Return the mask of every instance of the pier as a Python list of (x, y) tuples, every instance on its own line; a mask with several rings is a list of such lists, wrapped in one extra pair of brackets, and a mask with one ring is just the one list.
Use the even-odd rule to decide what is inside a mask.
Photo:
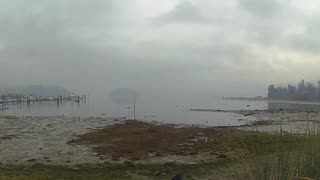
[(33, 95), (28, 96), (22, 95), (12, 94), (9, 94), (5, 95), (1, 95), (0, 98), (0, 104), (5, 105), (5, 104), (14, 103), (21, 103), (40, 102), (44, 102), (55, 101), (58, 103), (64, 101), (71, 101), (78, 102), (82, 101), (86, 102), (88, 98), (87, 95), (75, 95), (73, 94), (69, 96), (46, 96), (48, 97), (40, 96), (31, 96)]

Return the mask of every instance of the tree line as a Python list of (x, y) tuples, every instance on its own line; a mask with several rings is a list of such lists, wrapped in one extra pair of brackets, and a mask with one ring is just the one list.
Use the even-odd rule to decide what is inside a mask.
[(299, 100), (316, 101), (320, 101), (320, 81), (317, 82), (317, 86), (312, 83), (308, 82), (307, 83), (303, 80), (297, 85), (293, 85), (289, 84), (285, 87), (277, 86), (279, 87), (277, 87), (273, 84), (269, 86), (268, 91), (268, 98), (271, 99), (280, 99)]

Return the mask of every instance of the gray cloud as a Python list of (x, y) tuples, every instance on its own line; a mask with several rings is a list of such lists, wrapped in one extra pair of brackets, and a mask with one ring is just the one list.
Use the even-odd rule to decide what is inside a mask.
[(275, 0), (260, 1), (254, 0), (239, 0), (239, 3), (241, 7), (242, 7), (249, 12), (257, 16), (266, 17), (274, 17), (278, 16), (281, 11), (283, 7), (283, 6), (279, 1)]
[(183, 1), (178, 4), (177, 4), (175, 8), (170, 11), (163, 14), (157, 17), (153, 20), (154, 24), (158, 25), (174, 23), (203, 23), (207, 22), (207, 20), (203, 15), (201, 12), (201, 10), (194, 5), (194, 4), (189, 1)]
[[(142, 91), (191, 92), (220, 92), (256, 94), (261, 95), (268, 83), (285, 81), (289, 79), (296, 81), (309, 78), (312, 80), (317, 78), (317, 72), (308, 70), (320, 65), (317, 61), (320, 44), (317, 35), (320, 26), (314, 20), (316, 16), (308, 16), (306, 9), (294, 4), (292, 0), (282, 1), (263, 1), (249, 0), (213, 1), (209, 0), (191, 1), (177, 1), (165, 0), (160, 3), (155, 2), (146, 4), (144, 0), (130, 1), (77, 0), (61, 1), (44, 0), (40, 2), (11, 0), (0, 0), (0, 80), (0, 84), (52, 84), (63, 85), (70, 89), (76, 88), (104, 92), (114, 88), (124, 87)], [(240, 82), (250, 82), (246, 86)], [(299, 68), (302, 73), (295, 73)]]
[(320, 40), (318, 37), (319, 32), (320, 28), (320, 16), (318, 15), (311, 18), (309, 18), (305, 19), (305, 22), (303, 31), (292, 35), (291, 34), (290, 38), (287, 43), (287, 46), (294, 49), (299, 51), (304, 52), (315, 54), (319, 54), (320, 48)]

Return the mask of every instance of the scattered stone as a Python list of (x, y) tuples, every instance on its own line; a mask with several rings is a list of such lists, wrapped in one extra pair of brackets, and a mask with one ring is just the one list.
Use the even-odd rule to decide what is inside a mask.
[(197, 155), (199, 153), (195, 151), (192, 151), (188, 154), (191, 155)]
[(154, 174), (154, 176), (160, 176), (161, 174), (161, 172), (160, 171), (156, 171)]
[(105, 161), (103, 164), (110, 165), (108, 164), (112, 164), (108, 161)]
[(218, 155), (217, 158), (219, 158), (226, 159), (227, 157), (227, 155), (226, 155), (222, 153), (223, 154)]
[(156, 155), (152, 153), (151, 153), (147, 155), (150, 157), (154, 157)]
[(177, 175), (175, 176), (170, 180), (184, 180), (184, 179), (181, 175)]
[(72, 138), (69, 142), (68, 140), (68, 143), (73, 143), (77, 142), (73, 139)]
[(5, 135), (1, 137), (0, 136), (0, 140), (10, 140), (14, 138), (18, 138), (14, 135)]
[(34, 158), (27, 160), (29, 162), (35, 162), (37, 160)]
[(214, 155), (217, 156), (220, 155), (216, 152), (210, 152), (210, 155)]
[(135, 166), (135, 164), (131, 161), (125, 160), (124, 163), (126, 165), (132, 167), (130, 166)]
[(120, 161), (120, 157), (116, 156), (112, 156), (112, 159), (110, 160), (115, 161)]
[(141, 159), (138, 157), (132, 156), (134, 157), (130, 157), (129, 160), (133, 161), (137, 161)]
[(171, 166), (175, 165), (175, 161), (168, 161), (163, 164), (166, 166)]
[(149, 128), (148, 131), (152, 133), (158, 133), (160, 131), (155, 128)]

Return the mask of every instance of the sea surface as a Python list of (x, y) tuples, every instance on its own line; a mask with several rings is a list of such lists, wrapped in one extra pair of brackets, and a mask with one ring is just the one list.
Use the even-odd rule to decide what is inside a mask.
[[(204, 97), (200, 98), (194, 97), (180, 99), (174, 98), (141, 97), (135, 101), (135, 105), (136, 119), (148, 121), (154, 121), (166, 123), (213, 126), (237, 126), (242, 125), (252, 120), (251, 117), (245, 117), (238, 114), (219, 112), (198, 112), (190, 111), (191, 108), (199, 109), (228, 110), (266, 110), (295, 109), (320, 110), (320, 103), (298, 102), (269, 101), (263, 100), (228, 100), (220, 98), (210, 97)], [(116, 101), (109, 97), (90, 97), (87, 102), (75, 102), (69, 101), (61, 103), (53, 102), (35, 102), (28, 104), (24, 103), (18, 104), (9, 104), (5, 106), (5, 109), (0, 111), (0, 116), (56, 116), (79, 117), (105, 117), (133, 119), (134, 117), (134, 102), (132, 99), (126, 102), (120, 101)]]

